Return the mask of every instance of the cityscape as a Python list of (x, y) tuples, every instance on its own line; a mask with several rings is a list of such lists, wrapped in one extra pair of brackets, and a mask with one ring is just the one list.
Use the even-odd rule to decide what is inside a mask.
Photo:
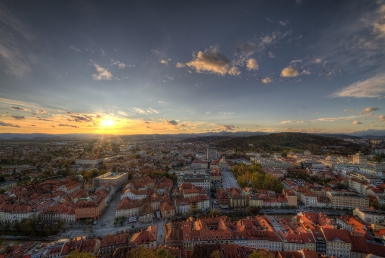
[(167, 0), (93, 1), (1, 0), (0, 9), (0, 258), (377, 258), (385, 255), (385, 0), (356, 0), (185, 1)]

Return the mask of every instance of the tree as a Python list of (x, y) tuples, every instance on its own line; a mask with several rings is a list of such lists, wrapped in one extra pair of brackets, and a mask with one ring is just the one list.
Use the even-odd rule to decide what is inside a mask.
[(212, 252), (210, 256), (212, 258), (221, 258), (222, 256), (221, 252), (218, 250), (216, 250)]
[(148, 248), (139, 246), (141, 247), (136, 247), (132, 249), (128, 252), (126, 257), (129, 258), (157, 258), (155, 252)]
[(72, 251), (67, 255), (67, 258), (95, 258), (95, 256), (90, 252), (80, 252), (76, 249)]
[(156, 257), (159, 258), (175, 258), (175, 256), (173, 255), (167, 250), (163, 248), (158, 248), (156, 251)]
[(373, 199), (369, 201), (369, 206), (372, 207), (377, 210), (380, 209), (380, 206), (377, 199)]
[(221, 215), (221, 212), (219, 211), (220, 210), (214, 209), (212, 210), (207, 214), (211, 217), (216, 217)]
[(259, 252), (254, 252), (249, 255), (249, 258), (273, 258), (276, 256), (272, 253), (263, 251), (257, 251)]

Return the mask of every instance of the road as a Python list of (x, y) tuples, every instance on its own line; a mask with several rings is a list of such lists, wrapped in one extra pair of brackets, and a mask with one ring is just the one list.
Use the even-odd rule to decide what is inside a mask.
[(226, 190), (228, 188), (236, 188), (241, 189), (238, 184), (232, 172), (227, 170), (223, 170), (222, 172), (221, 170), (222, 176), (222, 185), (224, 190)]
[[(77, 222), (73, 226), (67, 225), (67, 230), (58, 236), (63, 237), (73, 238), (78, 236), (97, 237), (102, 237), (108, 234), (115, 234), (124, 230), (132, 234), (141, 230), (141, 229), (145, 230), (149, 226), (153, 224), (158, 225), (157, 242), (158, 246), (160, 244), (164, 245), (164, 230), (163, 226), (165, 222), (161, 219), (154, 219), (152, 223), (141, 223), (137, 222), (133, 223), (128, 223), (128, 218), (124, 221), (123, 225), (118, 224), (114, 226), (114, 221), (117, 207), (120, 201), (121, 192), (119, 190), (114, 196), (105, 210), (101, 216), (97, 221), (97, 224), (93, 226), (93, 230), (90, 231), (88, 226), (82, 225), (76, 227)], [(102, 227), (102, 222), (106, 223), (106, 225)], [(83, 229), (86, 228), (86, 230)]]

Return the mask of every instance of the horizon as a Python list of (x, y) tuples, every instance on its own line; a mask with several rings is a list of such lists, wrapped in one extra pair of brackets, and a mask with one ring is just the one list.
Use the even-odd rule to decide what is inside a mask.
[(68, 2), (42, 1), (39, 9), (33, 1), (7, 1), (0, 3), (0, 111), (0, 133), (41, 134), (147, 135), (196, 134), (230, 132), (270, 133), (289, 132), (343, 134), (375, 132), (385, 136), (385, 23), (385, 1), (339, 1), (277, 0), (259, 3), (251, 1), (229, 1), (218, 3), (202, 1), (188, 2), (171, 1), (163, 2), (158, 1), (110, 3), (100, 1)]

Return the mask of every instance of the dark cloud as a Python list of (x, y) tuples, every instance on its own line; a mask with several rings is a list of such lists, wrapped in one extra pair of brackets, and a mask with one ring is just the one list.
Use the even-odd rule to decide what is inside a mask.
[(13, 118), (17, 120), (22, 120), (26, 118), (23, 116), (10, 116)]
[(67, 112), (67, 114), (69, 114), (72, 119), (68, 119), (68, 121), (83, 122), (93, 122), (93, 118), (92, 116), (79, 114), (76, 115), (70, 112)]
[(178, 125), (178, 122), (174, 120), (167, 120), (167, 124), (168, 123), (172, 125)]
[(28, 112), (31, 111), (29, 109), (20, 107), (11, 107), (11, 110), (16, 110)]
[(233, 125), (221, 125), (221, 129), (225, 131), (231, 131), (236, 129), (239, 128)]
[(36, 110), (36, 114), (49, 114), (48, 111), (44, 110)]
[(52, 120), (43, 118), (37, 117), (38, 120), (45, 121), (54, 121)]
[(0, 121), (0, 126), (9, 127), (15, 127), (20, 128), (20, 126), (15, 124), (7, 123), (6, 123), (2, 121)]
[(66, 127), (70, 127), (77, 128), (77, 126), (75, 125), (64, 124), (60, 124), (57, 126)]

